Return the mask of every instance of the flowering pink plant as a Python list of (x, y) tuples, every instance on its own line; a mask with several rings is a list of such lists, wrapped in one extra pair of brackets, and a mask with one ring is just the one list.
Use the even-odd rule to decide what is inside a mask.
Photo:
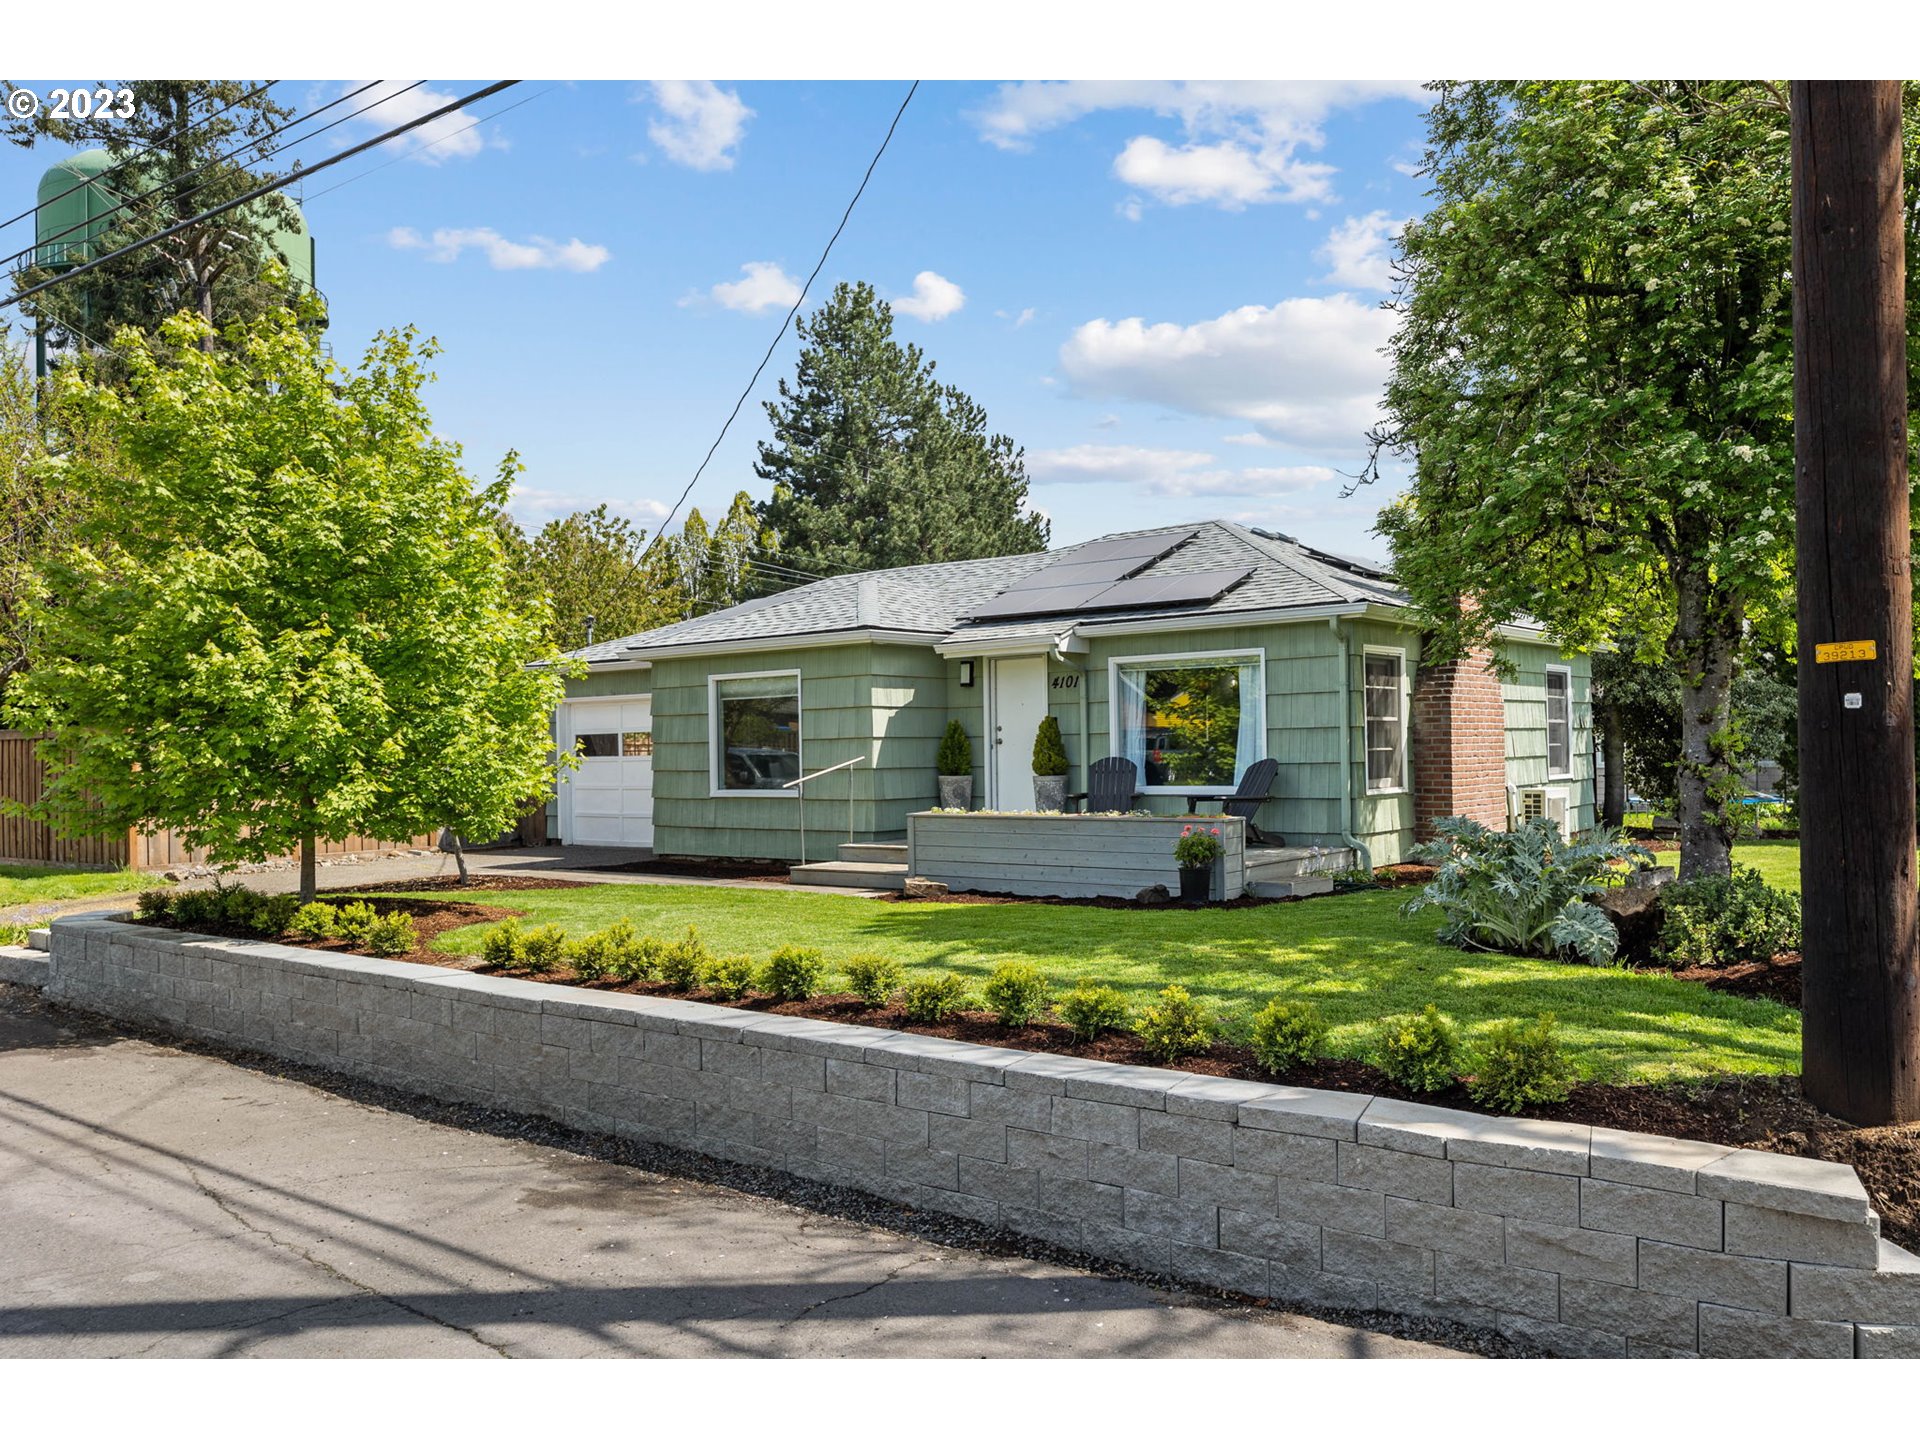
[(1186, 824), (1174, 845), (1174, 857), (1180, 869), (1195, 869), (1208, 867), (1220, 857), (1224, 850), (1220, 827), (1200, 828)]

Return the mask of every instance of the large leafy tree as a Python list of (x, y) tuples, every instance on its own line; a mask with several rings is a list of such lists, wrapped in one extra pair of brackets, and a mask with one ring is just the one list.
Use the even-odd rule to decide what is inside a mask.
[(41, 559), (30, 668), (8, 695), (9, 719), (40, 735), (50, 782), (32, 813), (70, 835), (169, 827), (225, 864), (301, 849), (303, 895), (314, 892), (314, 842), (358, 832), (395, 840), (438, 826), (481, 837), (501, 833), (554, 778), (548, 719), (563, 687), (538, 609), (512, 587), (495, 521), (512, 469), (479, 490), (460, 469), (458, 448), (436, 438), (420, 393), (433, 347), (406, 331), (378, 336), (357, 372), (337, 368), (290, 311), (226, 330), (219, 350), (204, 350), (205, 322), (183, 313), (151, 337), (124, 330), (115, 344), (126, 382), (112, 388), (65, 373), (53, 395), (68, 428), (95, 436), (103, 455), (73, 452), (64, 469), (84, 505), (74, 543)]
[[(272, 130), (294, 114), (257, 81), (104, 81), (107, 89), (131, 91), (130, 115), (105, 106), (82, 118), (54, 118), (46, 106), (31, 118), (6, 120), (4, 133), (16, 146), (103, 147), (115, 165), (100, 187), (126, 206), (106, 218), (102, 235), (75, 258), (88, 258), (164, 230), (246, 192), (280, 173), (271, 168)], [(202, 343), (211, 344), (219, 326), (253, 318), (287, 302), (289, 279), (274, 246), (274, 235), (296, 223), (292, 204), (277, 193), (185, 229), (173, 237), (23, 301), (24, 309), (46, 321), (56, 344), (103, 350), (122, 325), (153, 332), (180, 308), (197, 313), (215, 329), (200, 332)], [(48, 279), (52, 271), (31, 266), (16, 275), (19, 289)], [(76, 233), (49, 244), (69, 246), (87, 237)]]
[(718, 523), (709, 524), (697, 508), (691, 510), (678, 536), (666, 542), (665, 549), (683, 595), (687, 615), (705, 614), (788, 585), (803, 577), (788, 573), (786, 567), (770, 568), (758, 557), (775, 553), (750, 494), (740, 490)]
[(649, 552), (647, 532), (602, 505), (549, 521), (530, 537), (505, 515), (499, 522), (520, 592), (546, 597), (546, 637), (562, 650), (588, 644), (590, 620), (593, 638), (603, 640), (643, 631), (684, 617), (685, 595), (667, 558), (658, 551)]
[(13, 332), (0, 324), (0, 690), (24, 667), (35, 613), (30, 600), (31, 572), (43, 555), (67, 541), (75, 520), (75, 496), (60, 478), (65, 468), (54, 457), (88, 443), (85, 436), (56, 434), (47, 415), (36, 405), (35, 386), (23, 353), (15, 346)]
[(739, 491), (719, 523), (710, 525), (697, 508), (690, 511), (678, 535), (650, 541), (648, 533), (603, 505), (551, 520), (530, 537), (507, 515), (500, 518), (500, 530), (520, 590), (547, 598), (547, 637), (563, 650), (581, 647), (592, 637), (601, 641), (633, 634), (728, 606), (787, 583), (783, 571), (765, 569), (761, 525), (751, 496)]
[(1663, 657), (1678, 682), (1680, 717), (1676, 782), (1684, 875), (1727, 872), (1735, 778), (1729, 705), (1743, 634), (1789, 613), (1793, 499), (1787, 121), (1775, 89), (1752, 83), (1518, 83), (1437, 84), (1428, 122), (1433, 209), (1403, 233), (1386, 423), (1375, 451), (1414, 459), (1412, 487), (1380, 517), (1401, 580), (1432, 621), (1442, 650), (1486, 638), (1497, 624), (1531, 612), (1564, 644), (1590, 647), (1631, 631), (1646, 637), (1641, 658)]
[[(1609, 774), (1609, 793), (1603, 802), (1602, 819), (1618, 825), (1628, 788), (1662, 812), (1675, 805), (1675, 787), (1679, 766), (1681, 719), (1680, 682), (1669, 663), (1639, 660), (1631, 648), (1598, 652), (1593, 658), (1593, 706)], [(1725, 750), (1736, 772), (1744, 772), (1763, 760), (1778, 761), (1789, 776), (1796, 771), (1794, 719), (1797, 701), (1792, 665), (1773, 651), (1747, 650), (1729, 696), (1730, 725)]]
[(891, 307), (865, 283), (841, 283), (821, 308), (795, 323), (803, 347), (794, 381), (781, 380), (778, 401), (766, 404), (774, 436), (761, 444), (756, 473), (775, 487), (761, 514), (785, 558), (799, 568), (820, 574), (1033, 552), (1047, 547), (1048, 521), (1030, 510), (1023, 452), (1009, 437), (988, 432), (985, 410), (962, 391), (941, 381), (919, 348), (893, 338)]

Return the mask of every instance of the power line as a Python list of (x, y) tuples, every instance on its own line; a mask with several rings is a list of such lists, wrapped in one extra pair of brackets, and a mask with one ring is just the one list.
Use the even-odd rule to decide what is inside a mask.
[[(256, 148), (286, 130), (302, 124), (384, 82), (372, 81), (303, 116), (296, 117), (255, 139), (250, 139), (178, 177), (175, 184), (206, 172), (246, 150)], [(127, 197), (97, 216), (89, 217), (34, 243), (0, 261), (2, 267), (77, 231), (85, 230), (134, 205), (144, 198), (144, 193)], [(417, 81), (392, 95), (384, 96), (307, 134), (267, 150), (261, 157), (263, 163), (294, 145), (308, 141), (422, 85), (425, 81)], [(213, 182), (216, 177), (210, 177), (174, 196), (176, 202), (185, 200)], [(311, 171), (289, 172), (301, 176)]]
[(532, 93), (513, 103), (479, 117), (439, 138), (411, 149), (315, 193), (303, 196), (302, 203), (306, 205), (401, 161), (424, 153), (473, 128), (552, 92), (559, 85), (551, 85)]
[[(159, 147), (155, 146), (130, 154), (99, 175), (83, 179), (57, 194), (0, 224), (0, 231), (32, 216), (79, 190), (100, 182)], [(280, 82), (268, 81), (225, 105), (188, 127), (188, 131), (205, 127), (240, 104), (257, 97)]]
[(884, 155), (903, 115), (917, 90), (917, 79), (903, 99), (837, 226), (747, 384), (736, 401), (714, 442), (656, 533), (655, 544), (663, 536), (702, 475), (749, 397), (806, 297), (811, 285), (821, 272), (834, 245), (846, 227), (880, 160)]
[(497, 82), (437, 108), (326, 159), (313, 166), (267, 182), (231, 200), (183, 220), (155, 234), (140, 239), (1, 300), (0, 309), (96, 269), (109, 262), (166, 239), (190, 227), (250, 203), (307, 176), (312, 175), (420, 127), (473, 102), (499, 92), (521, 82), (510, 80)]

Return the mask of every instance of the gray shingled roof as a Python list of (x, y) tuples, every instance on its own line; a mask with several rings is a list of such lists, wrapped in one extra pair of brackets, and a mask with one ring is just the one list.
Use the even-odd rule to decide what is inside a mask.
[(1050, 552), (866, 572), (826, 579), (678, 623), (568, 652), (590, 663), (640, 659), (661, 648), (727, 644), (873, 630), (977, 641), (1062, 634), (1076, 623), (1215, 614), (1337, 604), (1405, 604), (1405, 599), (1382, 570), (1307, 547), (1294, 540), (1220, 520), (1122, 533), (1132, 535), (1193, 533), (1193, 537), (1149, 567), (1145, 574), (1170, 574), (1251, 565), (1254, 573), (1243, 583), (1208, 605), (969, 622), (967, 614), (1025, 576), (1081, 547), (1069, 546)]

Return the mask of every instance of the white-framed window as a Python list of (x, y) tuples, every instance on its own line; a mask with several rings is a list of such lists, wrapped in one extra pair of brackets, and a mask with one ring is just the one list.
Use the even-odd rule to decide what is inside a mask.
[(1142, 793), (1215, 794), (1233, 790), (1246, 768), (1266, 754), (1264, 652), (1235, 651), (1116, 657), (1109, 661), (1110, 752), (1134, 761)]
[(1405, 650), (1395, 648), (1367, 646), (1363, 656), (1363, 695), (1367, 791), (1371, 794), (1397, 793), (1406, 790), (1406, 715), (1407, 707)]
[(712, 795), (795, 796), (797, 790), (785, 787), (801, 777), (801, 677), (797, 670), (709, 676), (710, 768)]
[(1570, 778), (1573, 773), (1572, 715), (1572, 674), (1570, 666), (1549, 665), (1545, 671), (1546, 732), (1548, 775), (1552, 778)]

